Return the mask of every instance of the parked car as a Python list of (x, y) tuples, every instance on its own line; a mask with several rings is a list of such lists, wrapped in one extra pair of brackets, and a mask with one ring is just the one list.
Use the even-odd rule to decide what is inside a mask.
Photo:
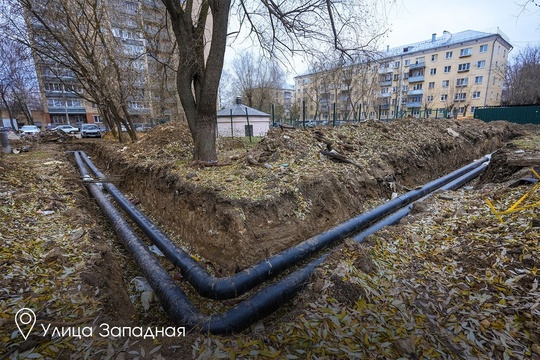
[(81, 131), (81, 137), (83, 138), (92, 137), (96, 137), (101, 138), (102, 136), (101, 132), (98, 126), (94, 124), (83, 124), (82, 123), (80, 133)]
[(52, 130), (60, 130), (68, 134), (74, 134), (80, 131), (79, 130), (79, 129), (70, 125), (60, 125), (56, 127)]
[(9, 133), (7, 134), (12, 133), (13, 133), (13, 129), (10, 127), (0, 127), (0, 131), (3, 131)]
[(32, 136), (40, 132), (39, 128), (37, 126), (33, 125), (25, 125), (20, 128), (20, 133), (23, 135), (32, 135)]

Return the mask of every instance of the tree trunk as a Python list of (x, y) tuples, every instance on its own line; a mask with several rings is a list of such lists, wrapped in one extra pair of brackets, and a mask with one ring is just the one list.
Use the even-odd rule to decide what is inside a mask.
[(216, 141), (217, 129), (217, 121), (216, 115), (198, 115), (197, 124), (196, 128), (192, 130), (192, 136), (194, 143), (194, 148), (193, 157), (195, 160), (210, 161), (217, 159)]

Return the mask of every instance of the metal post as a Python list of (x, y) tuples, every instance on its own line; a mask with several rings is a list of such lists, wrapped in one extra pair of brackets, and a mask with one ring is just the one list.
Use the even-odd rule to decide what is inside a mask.
[(231, 107), (230, 111), (231, 125), (231, 137), (234, 137), (234, 132), (233, 117), (233, 111)]
[(302, 113), (303, 125), (304, 130), (306, 126), (305, 122), (306, 118), (306, 103), (304, 99), (302, 102)]
[(247, 125), (248, 127), (249, 141), (251, 144), (252, 140), (252, 132), (250, 127), (248, 111), (248, 110), (247, 106), (245, 110), (246, 114)]
[(336, 110), (336, 104), (334, 101), (333, 106), (333, 124), (334, 128), (336, 124), (336, 119), (337, 115)]
[(275, 115), (274, 104), (271, 105), (272, 122), (272, 126), (275, 126)]

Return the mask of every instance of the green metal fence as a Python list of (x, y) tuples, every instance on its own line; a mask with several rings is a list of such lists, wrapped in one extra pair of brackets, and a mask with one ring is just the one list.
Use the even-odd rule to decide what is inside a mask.
[(477, 108), (474, 113), (474, 117), (487, 122), (500, 120), (504, 120), (519, 124), (540, 124), (540, 106), (516, 106), (514, 107), (497, 107)]

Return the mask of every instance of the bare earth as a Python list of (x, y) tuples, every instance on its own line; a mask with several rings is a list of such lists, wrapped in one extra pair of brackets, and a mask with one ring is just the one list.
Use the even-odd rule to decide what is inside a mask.
[[(184, 124), (167, 124), (151, 130), (136, 143), (122, 144), (110, 141), (68, 139), (59, 143), (53, 135), (32, 141), (12, 142), (13, 147), (29, 146), (29, 151), (0, 157), (1, 254), (0, 307), (0, 354), (59, 359), (100, 358), (118, 359), (239, 358), (419, 358), (470, 359), (540, 358), (540, 300), (538, 287), (539, 239), (538, 206), (496, 218), (484, 200), (488, 197), (499, 211), (508, 208), (533, 186), (508, 187), (518, 179), (531, 176), (530, 166), (540, 166), (540, 128), (499, 122), (406, 119), (393, 122), (365, 122), (334, 129), (273, 129), (263, 140), (219, 139), (220, 166), (206, 167), (190, 163), (191, 141)], [(63, 326), (171, 326), (156, 300), (145, 310), (133, 280), (141, 274), (120, 243), (81, 182), (71, 150), (85, 150), (101, 170), (176, 241), (218, 275), (232, 274), (390, 199), (393, 193), (403, 193), (494, 151), (492, 163), (482, 177), (463, 190), (438, 193), (418, 205), (401, 223), (372, 235), (361, 245), (347, 239), (314, 274), (302, 294), (275, 314), (242, 333), (228, 338), (190, 333), (186, 337), (153, 339), (96, 336), (89, 338), (43, 336), (42, 325)], [(23, 306), (35, 310), (38, 328), (24, 341), (13, 322), (14, 313)], [(201, 299), (183, 282), (176, 269), (167, 267), (198, 307), (209, 313), (220, 312), (237, 301), (218, 302)], [(538, 191), (528, 195), (527, 205), (540, 202)]]

